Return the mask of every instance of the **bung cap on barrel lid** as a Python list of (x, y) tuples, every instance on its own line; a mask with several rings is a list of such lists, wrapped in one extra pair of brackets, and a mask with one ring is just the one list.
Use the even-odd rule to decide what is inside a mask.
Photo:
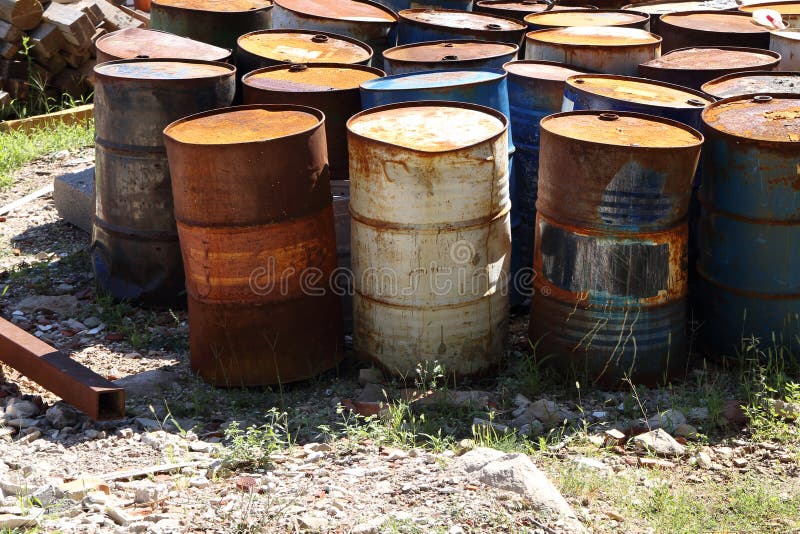
[(762, 2), (742, 5), (738, 7), (739, 11), (749, 13), (751, 13), (758, 9), (768, 9), (776, 11), (782, 15), (800, 15), (800, 2), (779, 1), (781, 2)]
[(661, 22), (680, 28), (710, 32), (737, 33), (767, 33), (767, 29), (754, 23), (749, 15), (735, 12), (690, 12), (665, 14), (660, 17)]
[(369, 67), (341, 64), (293, 64), (275, 66), (256, 70), (245, 76), (242, 81), (245, 85), (258, 89), (275, 91), (306, 92), (329, 91), (358, 88), (363, 82), (381, 77), (381, 71)]
[(129, 60), (120, 60), (99, 64), (94, 69), (96, 74), (116, 78), (150, 80), (180, 80), (226, 76), (234, 73), (235, 68), (229, 64), (188, 60), (150, 59), (133, 59)]
[(657, 58), (643, 64), (649, 67), (667, 69), (708, 70), (733, 69), (762, 66), (763, 65), (776, 64), (778, 60), (776, 53), (763, 50), (755, 49), (717, 47), (697, 47), (673, 50)]
[(383, 54), (384, 58), (395, 61), (424, 62), (449, 61), (462, 61), (478, 59), (487, 59), (502, 56), (516, 51), (518, 46), (508, 43), (474, 40), (453, 40), (449, 41), (437, 41), (417, 43), (399, 46), (386, 50)]
[(696, 146), (702, 143), (702, 135), (689, 127), (670, 120), (638, 113), (590, 111), (579, 111), (556, 114), (546, 117), (541, 122), (542, 129), (560, 136), (576, 140), (605, 145), (651, 148), (675, 148)]
[(497, 69), (475, 69), (473, 70), (456, 70), (448, 71), (442, 70), (417, 72), (383, 77), (367, 81), (361, 85), (362, 89), (372, 91), (383, 91), (406, 90), (461, 86), (496, 80), (505, 77), (506, 73)]
[(243, 12), (271, 8), (274, 3), (270, 0), (152, 0), (153, 5), (191, 10), (213, 12)]
[(366, 44), (344, 36), (308, 30), (267, 30), (249, 33), (239, 37), (237, 43), (240, 48), (254, 55), (288, 63), (318, 63), (322, 62), (351, 63), (359, 63), (367, 60), (372, 56), (373, 50)]
[(501, 114), (479, 106), (464, 104), (457, 105), (438, 102), (428, 103), (419, 102), (385, 106), (362, 112), (348, 120), (348, 130), (354, 134), (377, 141), (423, 152), (444, 152), (468, 147), (487, 140), (505, 131), (506, 125)]
[(577, 27), (570, 27), (538, 30), (527, 33), (526, 39), (545, 43), (562, 44), (568, 46), (629, 46), (655, 44), (661, 42), (661, 37), (641, 29), (621, 27)]
[(275, 0), (276, 4), (286, 9), (312, 16), (329, 19), (365, 22), (396, 22), (397, 18), (392, 11), (377, 4), (354, 0)]
[(231, 55), (229, 50), (184, 37), (161, 31), (139, 28), (126, 28), (100, 37), (96, 42), (96, 49), (108, 56), (121, 59), (148, 58), (166, 58), (193, 59), (213, 61), (223, 61)]
[(508, 73), (522, 77), (533, 79), (557, 81), (563, 81), (572, 76), (585, 73), (585, 71), (578, 70), (566, 64), (554, 62), (531, 60), (519, 60), (506, 63), (503, 67)]
[(477, 30), (512, 31), (525, 29), (526, 25), (517, 20), (499, 17), (482, 13), (443, 9), (432, 9), (420, 8), (418, 9), (406, 9), (399, 12), (401, 18), (427, 24), (445, 27)]
[(565, 10), (554, 12), (550, 11), (530, 14), (524, 18), (525, 22), (538, 26), (559, 27), (584, 26), (620, 26), (647, 22), (648, 16), (630, 11), (614, 10), (597, 11), (587, 10)]
[(200, 145), (220, 145), (267, 141), (308, 131), (322, 122), (322, 114), (313, 114), (314, 109), (297, 106), (266, 105), (262, 106), (242, 106), (217, 110), (181, 119), (167, 126), (163, 134), (180, 143)]
[(611, 99), (641, 104), (683, 109), (698, 109), (710, 104), (714, 101), (702, 95), (702, 93), (679, 86), (645, 79), (624, 76), (593, 74), (572, 76), (566, 81), (567, 85), (584, 92), (598, 95)]
[(765, 95), (747, 95), (735, 97), (716, 102), (704, 110), (702, 116), (704, 124), (718, 131), (737, 137), (762, 141), (800, 143), (800, 95)]
[(777, 72), (773, 71), (746, 71), (746, 72), (730, 74), (705, 83), (702, 87), (703, 91), (716, 98), (726, 98), (734, 96), (749, 94), (788, 93), (800, 94), (800, 72), (796, 71)]

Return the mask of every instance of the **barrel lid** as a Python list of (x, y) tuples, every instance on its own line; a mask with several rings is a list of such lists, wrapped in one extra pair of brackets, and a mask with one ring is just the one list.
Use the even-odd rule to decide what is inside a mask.
[(755, 24), (749, 15), (735, 12), (704, 12), (673, 13), (661, 15), (660, 20), (664, 23), (680, 28), (711, 32), (734, 33), (767, 33), (767, 29)]
[(248, 52), (258, 56), (289, 63), (312, 63), (323, 62), (356, 63), (368, 60), (372, 55), (372, 50), (368, 45), (346, 37), (332, 34), (307, 30), (265, 30), (250, 33), (240, 36), (237, 42), (239, 47)]
[(376, 4), (355, 0), (275, 0), (276, 4), (286, 9), (312, 16), (329, 19), (363, 22), (396, 22), (396, 18), (393, 12)]
[(166, 128), (164, 134), (178, 142), (187, 144), (208, 145), (233, 144), (266, 141), (308, 131), (321, 122), (320, 118), (312, 113), (310, 108), (304, 112), (301, 107), (281, 106), (243, 106), (209, 112), (179, 120)]
[(621, 27), (575, 27), (546, 29), (530, 32), (526, 35), (527, 39), (543, 42), (571, 46), (627, 46), (653, 44), (661, 42), (661, 37), (641, 29)]
[(418, 9), (406, 9), (399, 12), (400, 17), (409, 20), (438, 26), (476, 30), (492, 30), (496, 31), (505, 30), (522, 30), (527, 27), (519, 21), (481, 13), (454, 10), (417, 8)]
[(756, 49), (735, 48), (725, 47), (697, 47), (673, 50), (644, 64), (649, 67), (665, 69), (712, 70), (749, 68), (776, 63), (778, 59), (767, 51)]
[(800, 40), (800, 28), (789, 28), (781, 30), (775, 30), (771, 31), (771, 33), (787, 39), (796, 40)]
[(476, 40), (452, 40), (450, 41), (438, 41), (417, 43), (399, 46), (386, 50), (383, 54), (384, 58), (396, 61), (423, 62), (452, 61), (462, 61), (478, 59), (486, 59), (505, 55), (515, 52), (519, 48), (515, 45), (507, 43)]
[(720, 132), (739, 137), (763, 141), (800, 143), (800, 95), (747, 95), (727, 99), (714, 103), (705, 110), (702, 115), (704, 123)]
[(139, 28), (127, 28), (104, 35), (96, 41), (96, 48), (107, 55), (121, 59), (146, 58), (165, 58), (194, 59), (214, 61), (222, 61), (230, 56), (230, 51), (225, 49), (180, 36), (161, 31)]
[(214, 12), (243, 12), (268, 8), (272, 7), (273, 4), (271, 0), (152, 0), (152, 4), (183, 9)]
[(589, 10), (564, 10), (554, 12), (550, 11), (546, 12), (529, 14), (524, 18), (525, 22), (539, 26), (561, 27), (580, 26), (618, 26), (647, 21), (647, 16), (630, 11), (616, 10), (595, 11)]
[(607, 145), (652, 148), (673, 148), (694, 146), (702, 143), (702, 136), (690, 128), (669, 120), (637, 113), (590, 111), (579, 111), (556, 114), (541, 120), (541, 128), (554, 134), (576, 140)]
[(781, 2), (763, 2), (743, 5), (738, 7), (739, 11), (751, 13), (758, 9), (771, 9), (783, 15), (796, 15), (800, 14), (800, 2), (789, 2), (783, 1)]
[(734, 96), (750, 94), (787, 93), (800, 94), (800, 72), (796, 71), (779, 72), (771, 71), (749, 71), (727, 75), (705, 83), (702, 87), (703, 91), (716, 98), (726, 98)]
[(584, 74), (570, 77), (566, 82), (568, 86), (574, 87), (581, 91), (612, 99), (640, 104), (681, 109), (701, 109), (714, 101), (697, 92), (679, 86), (656, 81), (624, 76), (597, 74)]
[(348, 129), (355, 134), (377, 141), (425, 152), (443, 152), (468, 147), (489, 139), (503, 132), (505, 128), (505, 123), (495, 116), (471, 107), (436, 103), (436, 105), (419, 105), (407, 103), (380, 107), (358, 114), (348, 121)]
[[(506, 10), (512, 13), (531, 13), (544, 11), (548, 9), (548, 5), (545, 1), (525, 0), (520, 1), (506, 0), (482, 0), (475, 3), (477, 6), (491, 8), (499, 10)], [(549, 11), (570, 10), (577, 9), (573, 7), (561, 6), (555, 5)]]
[(640, 3), (633, 3), (622, 7), (623, 10), (630, 10), (655, 15), (702, 10), (723, 9), (735, 8), (737, 5), (734, 0), (717, 2), (713, 0), (709, 1), (695, 0), (682, 2), (670, 1), (651, 1)]
[(469, 70), (443, 70), (427, 71), (399, 74), (371, 80), (365, 82), (361, 85), (362, 89), (372, 91), (386, 91), (424, 89), (459, 86), (467, 85), (497, 80), (507, 76), (503, 71), (494, 69), (471, 69)]
[(553, 62), (530, 60), (520, 60), (507, 63), (502, 68), (512, 74), (527, 78), (544, 80), (559, 81), (564, 81), (571, 76), (582, 74), (586, 71), (576, 70), (570, 65)]
[(292, 65), (281, 65), (257, 70), (245, 76), (242, 81), (245, 85), (259, 89), (275, 91), (300, 92), (313, 92), (352, 89), (358, 88), (363, 82), (381, 77), (380, 71), (367, 67), (343, 64), (294, 64)]
[(230, 65), (197, 61), (149, 60), (134, 59), (132, 60), (122, 60), (104, 63), (97, 65), (94, 70), (98, 74), (111, 77), (132, 79), (153, 80), (172, 80), (191, 79), (222, 76), (232, 74), (235, 69)]

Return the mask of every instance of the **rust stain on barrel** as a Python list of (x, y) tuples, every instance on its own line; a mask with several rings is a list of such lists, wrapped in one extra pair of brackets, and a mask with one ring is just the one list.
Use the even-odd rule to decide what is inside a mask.
[(459, 60), (466, 60), (491, 57), (506, 54), (513, 49), (513, 45), (506, 43), (483, 41), (455, 40), (432, 43), (421, 43), (396, 47), (388, 50), (383, 54), (385, 58), (396, 60), (410, 60), (423, 62), (430, 61), (439, 61), (446, 57), (451, 56)]
[(259, 56), (293, 62), (299, 61), (357, 63), (368, 60), (371, 55), (371, 51), (367, 45), (345, 37), (321, 32), (303, 31), (281, 31), (270, 30), (262, 32), (256, 32), (242, 36), (238, 41), (239, 47), (252, 54)]
[(195, 59), (213, 61), (225, 61), (230, 55), (230, 51), (225, 49), (183, 37), (160, 31), (137, 28), (127, 28), (103, 36), (96, 41), (97, 57), (98, 63), (117, 59), (152, 58)]
[(277, 0), (277, 4), (290, 10), (309, 15), (342, 20), (365, 21), (380, 21), (395, 22), (396, 18), (389, 12), (367, 3), (350, 0)]
[(267, 8), (271, 7), (274, 3), (270, 0), (153, 0), (153, 4), (183, 9), (214, 12), (243, 12)]

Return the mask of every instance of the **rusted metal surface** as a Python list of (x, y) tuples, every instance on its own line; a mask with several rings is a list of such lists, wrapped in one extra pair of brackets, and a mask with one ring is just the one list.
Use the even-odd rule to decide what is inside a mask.
[(164, 131), (175, 197), (175, 210), (185, 268), (189, 310), (191, 367), (205, 380), (218, 386), (233, 387), (286, 383), (308, 378), (337, 364), (341, 359), (342, 328), (340, 300), (328, 285), (337, 261), (323, 113), (311, 108), (287, 105), (252, 105), (217, 110), (187, 117), (169, 125)]
[(446, 9), (465, 11), (473, 11), (473, 0), (411, 0), (410, 4), (406, 8), (412, 8), (416, 9), (421, 8)]
[(351, 251), (351, 224), (349, 208), (350, 195), (349, 190), (349, 180), (331, 180), (331, 188), (333, 196), (333, 207), (337, 252), (337, 258), (338, 268), (334, 286), (341, 295), (342, 316), (345, 333), (352, 333), (353, 327), (352, 282)]
[(538, 184), (540, 121), (546, 116), (560, 111), (566, 78), (583, 72), (568, 65), (543, 61), (524, 60), (507, 63), (503, 68), (508, 74), (509, 115), (513, 142), (515, 147), (513, 187), (511, 192), (512, 206), (511, 218), (512, 238), (512, 250), (510, 274), (510, 297), (512, 305), (520, 304), (532, 294), (532, 269), (536, 210), (535, 206)]
[(718, 77), (740, 71), (760, 71), (776, 69), (781, 57), (777, 53), (758, 49), (731, 47), (695, 47), (671, 51), (657, 59), (639, 65), (638, 74), (645, 78), (662, 81), (694, 89), (700, 89), (703, 84)]
[(368, 66), (333, 63), (304, 64), (273, 66), (251, 72), (243, 78), (244, 104), (294, 104), (306, 106), (321, 110), (325, 115), (325, 126), (331, 180), (348, 180), (347, 120), (361, 110), (361, 100), (359, 87), (363, 82), (382, 77), (383, 71)]
[(230, 0), (223, 2), (215, 0), (153, 0), (151, 5), (150, 28), (157, 30), (162, 30), (234, 51), (238, 37), (246, 33), (270, 27), (271, 13), (273, 5), (271, 0)]
[[(591, 4), (594, 8), (603, 9), (620, 9), (626, 2), (626, 0), (591, 0)], [(586, 0), (560, 0), (557, 4), (567, 7), (584, 7), (586, 4)]]
[(526, 25), (515, 19), (493, 15), (444, 9), (410, 9), (399, 12), (398, 45), (432, 41), (459, 39), (476, 39), (480, 40), (505, 42), (520, 45), (526, 29)]
[(95, 43), (98, 63), (121, 59), (152, 58), (193, 59), (211, 61), (227, 61), (232, 53), (228, 50), (165, 32), (140, 28), (126, 28), (100, 37)]
[(691, 47), (716, 46), (730, 46), (769, 49), (769, 33), (767, 29), (753, 23), (751, 15), (736, 12), (714, 11), (694, 11), (690, 12), (660, 15), (658, 28), (663, 38), (662, 49), (664, 53), (674, 50)]
[(501, 68), (503, 64), (513, 59), (518, 54), (519, 48), (516, 44), (467, 39), (418, 43), (394, 47), (384, 52), (384, 69), (388, 75), (443, 69), (464, 70), (474, 68)]
[[(508, 296), (506, 290), (510, 244), (506, 119), (501, 113), (481, 106), (439, 102), (408, 102), (367, 110), (348, 122), (351, 176), (352, 260), (354, 280), (354, 347), (357, 353), (371, 358), (394, 375), (408, 375), (421, 363), (437, 361), (457, 376), (482, 373), (498, 365), (508, 326)], [(418, 169), (425, 169), (423, 178)]]
[(753, 71), (731, 74), (709, 81), (702, 86), (702, 90), (713, 97), (720, 99), (749, 94), (791, 93), (800, 94), (800, 72), (794, 71)]
[(73, 360), (67, 355), (5, 320), (0, 318), (0, 360), (78, 409), (94, 420), (111, 420), (125, 418), (125, 390)]
[(627, 4), (620, 9), (631, 10), (650, 14), (651, 18), (648, 30), (661, 36), (662, 29), (660, 26), (660, 15), (693, 11), (734, 10), (737, 6), (736, 0), (695, 0), (685, 1), (663, 0), (655, 0), (644, 2)]
[(542, 120), (536, 244), (534, 254), (534, 294), (531, 307), (530, 334), (540, 356), (553, 355), (556, 365), (587, 372), (592, 381), (619, 386), (625, 374), (638, 383), (656, 383), (682, 371), (686, 357), (686, 324), (688, 212), (691, 188), (703, 138), (696, 130), (671, 120), (627, 112), (578, 111), (553, 115)]
[(781, 55), (780, 65), (780, 69), (785, 71), (794, 70), (800, 70), (800, 29), (796, 28), (792, 28), (783, 30), (771, 32), (770, 39), (770, 49)]
[(567, 9), (571, 10), (576, 9), (592, 9), (594, 6), (568, 7), (557, 5), (551, 6), (545, 2), (534, 0), (481, 0), (474, 3), (473, 11), (493, 15), (508, 17), (523, 21), (524, 17), (531, 13), (537, 13), (545, 11), (558, 11)]
[(272, 23), (272, 29), (294, 29), (299, 28), (345, 35), (366, 43), (373, 49), (375, 59), (381, 58), (383, 51), (396, 45), (397, 15), (391, 10), (380, 4), (369, 0), (276, 0)]
[(533, 31), (526, 35), (526, 59), (550, 61), (565, 63), (596, 72), (627, 75), (635, 75), (639, 64), (652, 60), (660, 55), (661, 37), (643, 30), (632, 28), (604, 27), (570, 27)]
[(703, 327), (700, 333), (706, 348), (716, 354), (735, 356), (743, 340), (755, 337), (768, 346), (789, 347), (794, 354), (800, 346), (800, 271), (796, 268), (800, 257), (796, 243), (800, 242), (800, 178), (798, 172), (800, 157), (800, 95), (763, 94), (737, 96), (711, 104), (703, 114), (706, 143), (704, 150), (704, 169), (700, 197), (702, 208), (699, 232), (700, 256), (698, 267), (701, 283), (698, 294)]
[(263, 30), (243, 35), (237, 40), (237, 68), (242, 76), (256, 69), (287, 63), (309, 64), (314, 63), (338, 63), (367, 65), (373, 57), (373, 51), (367, 44), (350, 37), (311, 30), (282, 30)]
[(184, 275), (173, 211), (173, 201), (166, 155), (161, 133), (166, 125), (183, 116), (232, 104), (235, 88), (235, 69), (229, 64), (191, 60), (138, 59), (108, 62), (95, 66), (95, 127), (96, 131), (95, 206), (91, 249), (96, 283), (100, 289), (119, 299), (136, 299), (150, 305), (172, 305), (183, 301)]
[(593, 10), (577, 9), (571, 10), (551, 11), (526, 15), (524, 21), (531, 30), (578, 26), (609, 26), (645, 29), (649, 25), (650, 14), (631, 11), (615, 10)]
[(779, 13), (783, 21), (787, 26), (796, 28), (800, 22), (800, 2), (794, 1), (784, 1), (774, 2), (763, 2), (751, 3), (744, 5), (738, 6), (739, 11), (745, 13), (750, 14), (759, 9), (767, 9), (775, 11)]

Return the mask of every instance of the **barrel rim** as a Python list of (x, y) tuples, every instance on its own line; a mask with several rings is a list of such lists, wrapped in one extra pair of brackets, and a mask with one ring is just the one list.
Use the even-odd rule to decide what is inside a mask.
[(330, 32), (310, 30), (308, 29), (273, 29), (258, 30), (246, 33), (238, 37), (236, 42), (237, 46), (237, 52), (243, 51), (258, 57), (263, 57), (270, 60), (281, 61), (276, 58), (255, 53), (241, 46), (241, 40), (255, 35), (277, 33), (290, 34), (299, 34), (322, 35), (353, 44), (361, 47), (369, 53), (368, 57), (359, 61), (368, 63), (373, 59), (374, 51), (372, 47), (368, 44), (352, 37)]
[(392, 143), (365, 136), (355, 132), (351, 128), (351, 123), (367, 115), (392, 109), (399, 109), (407, 107), (444, 107), (468, 109), (488, 114), (501, 121), (503, 128), (500, 132), (488, 135), (484, 138), (471, 144), (449, 149), (433, 152), (415, 148), (403, 147), (405, 150), (420, 154), (446, 154), (460, 151), (474, 147), (500, 136), (504, 135), (508, 132), (509, 120), (504, 114), (490, 107), (470, 103), (450, 101), (421, 100), (388, 104), (364, 110), (352, 116), (346, 123), (348, 136), (353, 136), (360, 139), (383, 146), (394, 147), (398, 145)]
[(665, 57), (675, 53), (698, 49), (712, 49), (730, 51), (737, 51), (746, 52), (771, 56), (775, 61), (755, 66), (761, 68), (778, 64), (782, 58), (778, 52), (766, 49), (747, 47), (719, 46), (694, 46), (681, 48), (671, 50), (659, 57), (639, 65), (649, 69), (671, 71), (722, 71), (743, 72), (742, 67), (724, 67), (702, 68), (702, 64), (694, 66), (690, 69), (675, 67), (655, 66), (649, 64), (654, 61), (658, 61)]
[(427, 41), (394, 46), (385, 50), (382, 54), (384, 61), (388, 61), (407, 64), (421, 64), (438, 63), (442, 62), (441, 60), (435, 61), (428, 61), (400, 58), (391, 58), (386, 56), (387, 52), (400, 49), (417, 48), (421, 46), (427, 46), (439, 44), (454, 43), (464, 43), (487, 44), (500, 45), (513, 49), (505, 52), (478, 58), (460, 59), (445, 62), (449, 65), (457, 65), (461, 63), (473, 62), (498, 58), (510, 54), (518, 54), (520, 47), (516, 44), (500, 41), (488, 41), (477, 39), (444, 39), (446, 40)]
[[(343, 68), (373, 73), (378, 75), (379, 79), (387, 76), (383, 70), (366, 65), (332, 62), (325, 62), (323, 63), (286, 63), (259, 68), (246, 73), (241, 80), (242, 85), (248, 87), (253, 90), (272, 93), (293, 93), (296, 91), (281, 90), (256, 87), (247, 83), (247, 80), (253, 76), (261, 73), (282, 70), (288, 70), (297, 65), (304, 65), (310, 68)], [(328, 94), (349, 91), (359, 91), (360, 85), (352, 87), (344, 88), (334, 88), (321, 90), (297, 91), (306, 94)]]
[(182, 12), (188, 12), (208, 14), (223, 14), (221, 15), (229, 14), (233, 15), (237, 14), (265, 12), (271, 10), (275, 4), (275, 0), (264, 0), (269, 2), (269, 5), (264, 7), (245, 10), (229, 11), (218, 11), (194, 8), (186, 8), (162, 4), (157, 0), (151, 0), (151, 8), (156, 7), (163, 10), (172, 10)]
[[(157, 84), (161, 83), (172, 84), (189, 80), (195, 80), (224, 79), (237, 74), (237, 70), (235, 66), (225, 62), (177, 58), (135, 58), (131, 59), (122, 59), (109, 61), (97, 64), (93, 69), (96, 78), (111, 80), (145, 81), (149, 84)], [(133, 64), (154, 63), (157, 62), (170, 62), (196, 64), (215, 66), (227, 69), (229, 72), (195, 78), (150, 78), (146, 79), (130, 76), (114, 75), (98, 71), (98, 69), (109, 65), (124, 64)]]
[(722, 97), (709, 92), (713, 85), (729, 81), (730, 80), (738, 78), (746, 78), (756, 76), (776, 76), (797, 77), (800, 81), (800, 71), (736, 71), (738, 72), (729, 73), (713, 79), (705, 83), (701, 86), (701, 90), (710, 96), (718, 100), (730, 97)]
[[(626, 147), (631, 150), (660, 151), (666, 151), (683, 150), (701, 147), (705, 139), (704, 135), (696, 129), (684, 123), (671, 119), (638, 112), (620, 111), (615, 110), (610, 112), (618, 116), (631, 117), (649, 121), (663, 123), (683, 130), (693, 135), (696, 139), (696, 143), (683, 146), (633, 146), (578, 139), (553, 132), (552, 130), (547, 130), (548, 134), (573, 143), (578, 143), (591, 145), (610, 146), (619, 148)], [(601, 110), (577, 110), (557, 113), (547, 116), (541, 120), (540, 127), (544, 132), (546, 123), (558, 118), (562, 118), (566, 116), (589, 115), (599, 116), (604, 113), (609, 113)]]
[(594, 71), (573, 65), (561, 62), (546, 60), (522, 59), (508, 61), (502, 67), (507, 73), (509, 78), (517, 78), (527, 80), (535, 80), (545, 82), (554, 82), (560, 84), (564, 83), (565, 80), (561, 81), (538, 78), (533, 78), (509, 71), (506, 67), (512, 64), (536, 64), (562, 67), (581, 72), (584, 74), (594, 74)]
[[(480, 68), (460, 69), (440, 69), (411, 72), (388, 75), (378, 79), (365, 81), (359, 86), (362, 91), (368, 91), (376, 93), (389, 93), (397, 91), (415, 90), (412, 88), (392, 88), (388, 87), (382, 88), (372, 88), (367, 86), (372, 83), (377, 83), (376, 80), (391, 80), (418, 76), (438, 74), (452, 74), (458, 72), (470, 73), (483, 72), (488, 72), (499, 75), (498, 77), (485, 80), (472, 81), (450, 85), (446, 87), (467, 87), (481, 85), (490, 82), (507, 79), (508, 73), (501, 69), (485, 67)], [(427, 89), (427, 87), (420, 87), (416, 89)]]
[[(626, 10), (631, 7), (640, 6), (650, 6), (674, 4), (690, 3), (694, 2), (699, 4), (708, 0), (648, 0), (641, 2), (634, 2), (623, 6), (619, 9)], [(725, 11), (735, 11), (737, 6), (735, 6), (725, 9), (715, 10), (720, 12)]]
[[(567, 87), (573, 88), (579, 91), (597, 96), (604, 99), (619, 102), (634, 103), (647, 106), (674, 110), (700, 110), (715, 102), (714, 97), (707, 94), (702, 91), (679, 85), (662, 81), (639, 77), (612, 74), (596, 73), (589, 73), (571, 76), (565, 80)], [(682, 107), (665, 106), (657, 103), (649, 104), (638, 102), (633, 102), (623, 99), (597, 93), (585, 89), (575, 84), (576, 80), (584, 77), (608, 79), (633, 82), (654, 85), (690, 94), (709, 102), (702, 107), (689, 105)]]
[[(796, 40), (800, 40), (800, 28), (794, 27), (796, 28), (788, 28), (772, 30), (770, 32), (770, 36), (777, 35), (782, 38), (787, 39), (794, 41)], [(785, 34), (783, 33), (797, 34), (797, 37), (791, 37), (781, 34)]]
[[(752, 13), (752, 11), (749, 11), (745, 8), (760, 9), (769, 8), (778, 5), (797, 5), (800, 9), (800, 1), (794, 0), (781, 0), (777, 1), (773, 0), (767, 1), (757, 1), (753, 3), (745, 4), (738, 6), (737, 11), (745, 13)], [(786, 15), (786, 13), (782, 13), (776, 9), (780, 14)]]
[[(181, 36), (161, 30), (149, 28), (123, 28), (103, 35), (95, 41), (95, 47), (96, 51), (101, 52), (110, 57), (117, 57), (100, 47), (101, 43), (115, 36), (120, 33), (132, 31), (139, 31), (154, 32), (175, 37), (179, 37), (197, 43), (222, 51), (227, 51), (227, 55), (218, 59), (200, 61), (210, 61), (225, 62), (226, 59), (230, 58), (232, 54), (232, 50), (193, 39), (185, 36)], [(121, 59), (165, 59), (163, 58), (155, 58), (150, 57), (146, 58), (118, 58)]]
[(530, 13), (523, 18), (524, 22), (530, 27), (534, 26), (540, 29), (544, 29), (564, 27), (570, 27), (568, 26), (545, 24), (538, 24), (527, 19), (554, 13), (560, 14), (581, 13), (588, 13), (592, 14), (603, 13), (611, 13), (632, 14), (643, 17), (643, 20), (632, 21), (624, 24), (614, 25), (609, 26), (624, 27), (630, 24), (646, 24), (651, 20), (651, 15), (645, 12), (641, 12), (633, 10), (613, 9), (597, 9), (593, 10), (579, 9), (563, 9), (565, 10), (536, 12)]
[[(535, 34), (539, 34), (545, 32), (550, 32), (561, 29), (568, 29), (570, 27), (550, 28), (529, 31), (525, 35), (526, 44), (529, 40), (534, 42), (549, 46), (554, 46), (572, 49), (598, 49), (613, 48), (617, 49), (630, 48), (661, 46), (663, 39), (660, 35), (644, 30), (637, 28), (613, 27), (593, 27), (596, 28), (611, 28), (625, 30), (636, 30), (645, 33), (654, 38), (653, 42), (641, 43), (623, 43), (599, 44), (555, 43), (537, 39)], [(571, 27), (572, 28), (584, 28), (582, 27)]]
[[(325, 127), (325, 114), (321, 110), (307, 106), (288, 104), (249, 104), (247, 105), (233, 106), (215, 109), (183, 117), (167, 125), (162, 132), (163, 137), (169, 142), (188, 147), (209, 147), (220, 148), (236, 146), (249, 146), (305, 136)], [(181, 141), (168, 134), (170, 130), (182, 123), (210, 116), (252, 109), (263, 109), (269, 111), (297, 111), (307, 113), (317, 118), (317, 123), (309, 128), (275, 138), (231, 143), (208, 143), (200, 144)]]
[(362, 3), (370, 5), (379, 9), (391, 15), (394, 21), (366, 21), (350, 20), (318, 14), (301, 11), (283, 5), (280, 0), (271, 0), (275, 6), (276, 5), (295, 14), (299, 14), (307, 18), (312, 18), (326, 20), (345, 21), (354, 24), (382, 24), (386, 25), (397, 24), (399, 20), (398, 14), (389, 8), (379, 3), (372, 0), (352, 0), (358, 3)]
[(715, 135), (725, 136), (737, 140), (744, 140), (752, 144), (765, 145), (781, 146), (783, 147), (796, 145), (798, 141), (775, 139), (758, 139), (737, 134), (717, 128), (714, 124), (709, 123), (706, 119), (707, 115), (712, 110), (727, 104), (743, 100), (752, 100), (758, 96), (768, 96), (772, 98), (795, 100), (800, 104), (800, 94), (796, 93), (789, 93), (768, 92), (764, 93), (757, 93), (738, 95), (718, 100), (704, 109), (701, 115), (702, 124), (704, 128), (709, 128), (714, 131)]
[[(731, 30), (713, 30), (687, 27), (678, 25), (674, 23), (670, 23), (665, 17), (683, 17), (701, 14), (709, 14), (729, 16), (734, 16), (751, 20), (751, 15), (739, 11), (723, 10), (693, 10), (689, 11), (660, 14), (658, 18), (660, 24), (664, 24), (667, 27), (679, 30), (685, 32), (691, 32), (717, 34), (722, 34), (731, 33)], [(747, 35), (760, 35), (769, 33), (768, 28), (761, 28), (761, 31), (747, 32)], [(753, 24), (754, 29), (760, 26)]]
[[(483, 31), (495, 33), (526, 31), (527, 25), (515, 18), (479, 12), (458, 10), (439, 8), (411, 8), (401, 10), (397, 13), (398, 19), (410, 23), (428, 27), (462, 29), (466, 31)], [(499, 19), (520, 26), (515, 29), (510, 28), (495, 30), (497, 29), (465, 29), (458, 26), (446, 26), (425, 21), (421, 21), (407, 16), (406, 14), (412, 12), (417, 13), (429, 11), (475, 15), (482, 17)]]

